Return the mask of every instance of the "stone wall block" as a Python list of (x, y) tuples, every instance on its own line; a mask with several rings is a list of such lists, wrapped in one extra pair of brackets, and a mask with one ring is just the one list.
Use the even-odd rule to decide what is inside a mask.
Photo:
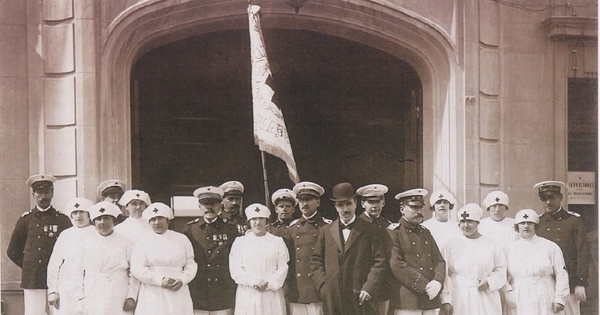
[[(78, 182), (77, 178), (65, 178), (57, 180), (54, 184), (54, 196), (52, 201), (52, 205), (59, 211), (64, 211), (68, 201), (73, 198), (79, 196), (77, 187)], [(94, 199), (91, 200), (94, 201)]]
[(500, 143), (491, 143), (482, 141), (480, 144), (480, 151), (479, 149), (480, 159), (479, 170), (480, 184), (489, 185), (500, 185)]
[(77, 20), (74, 24), (74, 29), (76, 41), (75, 42), (75, 61), (77, 72), (95, 72), (96, 68), (95, 41), (95, 37), (94, 24), (93, 20)]
[(67, 127), (68, 128), (54, 129), (47, 129), (45, 132), (45, 139), (44, 150), (45, 156), (46, 172), (58, 176), (73, 176), (77, 175), (76, 162), (76, 135), (75, 128)]
[(478, 170), (476, 166), (480, 163), (479, 158), (480, 158), (479, 151), (479, 140), (475, 139), (466, 139), (465, 144), (465, 180), (467, 185), (479, 185), (479, 174)]
[(45, 73), (50, 74), (56, 74), (73, 72), (75, 70), (74, 57), (74, 28), (72, 24), (67, 25), (53, 26), (43, 26), (43, 48), (45, 60)]
[(76, 121), (75, 120), (75, 77), (64, 77), (62, 78), (45, 78), (45, 121), (47, 126), (57, 126), (74, 125)]
[(75, 87), (76, 91), (75, 96), (76, 112), (76, 121), (78, 126), (85, 125), (85, 126), (96, 125), (96, 78), (94, 73), (76, 73)]
[(479, 52), (480, 56), (479, 81), (480, 87), (480, 92), (481, 92), (487, 95), (496, 96), (499, 94), (500, 83), (499, 62), (499, 53), (496, 49), (492, 49), (481, 47)]
[(0, 76), (5, 77), (24, 77), (27, 73), (27, 56), (24, 52), (27, 47), (27, 30), (26, 26), (20, 25), (0, 25), (0, 60), (4, 61), (0, 67)]
[(73, 0), (42, 0), (43, 10), (43, 17), (45, 21), (60, 21), (68, 19), (73, 18)]
[(480, 42), (488, 46), (498, 46), (500, 41), (500, 24), (501, 26), (499, 15), (499, 5), (492, 1), (484, 0), (479, 2), (480, 6), (479, 23), (480, 29), (479, 38)]
[(500, 127), (502, 118), (499, 103), (497, 100), (488, 98), (483, 95), (480, 99), (480, 109), (479, 114), (480, 126), (480, 138), (490, 140), (500, 140)]
[(97, 0), (76, 0), (74, 3), (74, 13), (75, 19), (94, 19), (94, 7)]

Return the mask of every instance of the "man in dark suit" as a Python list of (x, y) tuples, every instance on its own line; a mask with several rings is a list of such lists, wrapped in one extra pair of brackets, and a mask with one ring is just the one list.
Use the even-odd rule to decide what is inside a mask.
[(332, 192), (334, 204), (340, 217), (330, 225), (324, 226), (320, 231), (310, 262), (313, 282), (320, 292), (323, 303), (323, 313), (328, 315), (377, 314), (377, 309), (372, 300), (374, 292), (383, 284), (386, 271), (385, 262), (385, 255), (382, 244), (380, 233), (377, 226), (356, 217), (356, 199), (352, 185), (348, 183), (340, 183), (334, 187)]

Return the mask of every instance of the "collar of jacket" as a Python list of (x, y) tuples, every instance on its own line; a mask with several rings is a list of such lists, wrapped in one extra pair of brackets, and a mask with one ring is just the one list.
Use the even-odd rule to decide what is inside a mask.
[(419, 224), (415, 224), (411, 222), (410, 222), (403, 217), (399, 220), (400, 225), (409, 231), (420, 232), (422, 228), (421, 227)]

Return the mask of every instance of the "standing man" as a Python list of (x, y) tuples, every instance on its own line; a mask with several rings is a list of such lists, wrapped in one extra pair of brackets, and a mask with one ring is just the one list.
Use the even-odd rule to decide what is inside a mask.
[(244, 187), (240, 181), (228, 181), (218, 186), (224, 193), (222, 200), (222, 211), (220, 216), (225, 222), (234, 224), (238, 230), (239, 235), (244, 235), (248, 228), (248, 223), (241, 212), (242, 202), (243, 202), (242, 195), (244, 191)]
[(463, 236), (458, 226), (458, 222), (449, 219), (449, 214), (456, 204), (456, 200), (452, 193), (445, 190), (439, 190), (434, 192), (430, 196), (430, 209), (433, 213), (433, 217), (422, 223), (423, 227), (427, 228), (435, 240), (438, 247), (440, 249), (451, 239), (458, 236)]
[(219, 215), (221, 211), (221, 204), (224, 193), (219, 187), (208, 186), (196, 189), (193, 194), (199, 201), (199, 205), (204, 211), (204, 216), (187, 223), (183, 232), (190, 240), (194, 249), (195, 260), (198, 265), (198, 270), (195, 278), (189, 284), (190, 294), (192, 298), (195, 315), (232, 315), (235, 302), (236, 283), (232, 280), (229, 270), (229, 253), (233, 242), (240, 232), (233, 224), (225, 222)]
[(324, 315), (349, 315), (370, 314), (377, 315), (378, 311), (373, 301), (374, 295), (382, 285), (386, 276), (385, 255), (379, 230), (375, 225), (358, 218), (355, 213), (357, 204), (353, 186), (349, 183), (340, 183), (333, 187), (332, 193), (334, 205), (340, 217), (331, 224), (323, 227), (320, 231), (318, 239), (310, 262), (313, 282), (318, 289), (322, 298)]
[(288, 274), (284, 288), (291, 315), (323, 315), (322, 303), (317, 289), (314, 285), (311, 278), (310, 263), (310, 257), (314, 250), (318, 235), (321, 228), (332, 221), (324, 218), (318, 211), (320, 204), (320, 197), (324, 193), (324, 189), (316, 183), (304, 181), (297, 184), (293, 187), (302, 216), (298, 219), (291, 222), (286, 234), (286, 238), (292, 249), (290, 252), (290, 264)]
[(579, 214), (565, 210), (561, 205), (563, 198), (563, 188), (566, 191), (564, 183), (557, 181), (545, 181), (536, 184), (534, 188), (537, 192), (540, 199), (544, 205), (545, 211), (540, 217), (539, 228), (537, 234), (554, 242), (559, 245), (563, 253), (569, 278), (570, 294), (565, 300), (565, 305), (564, 309), (566, 315), (580, 315), (580, 302), (586, 300), (586, 287), (588, 283), (588, 278), (589, 250), (585, 228), (582, 220)]
[(397, 286), (397, 281), (392, 281), (394, 277), (389, 267), (389, 259), (391, 255), (391, 239), (386, 229), (392, 223), (381, 215), (385, 202), (385, 195), (388, 191), (388, 187), (381, 184), (372, 184), (361, 187), (357, 189), (357, 194), (361, 199), (361, 205), (365, 210), (359, 217), (359, 218), (376, 225), (379, 229), (385, 256), (385, 262), (386, 272), (383, 284), (378, 288), (378, 292), (374, 293), (374, 298), (379, 315), (387, 315), (389, 307), (390, 296)]
[(414, 315), (418, 314), (435, 315), (437, 309), (441, 307), (440, 291), (445, 280), (446, 264), (434, 239), (429, 230), (420, 225), (423, 219), (424, 196), (428, 193), (426, 189), (418, 188), (400, 193), (394, 197), (400, 202), (400, 211), (402, 215), (400, 222), (389, 226), (392, 243), (392, 252), (390, 262), (390, 266), (394, 275), (401, 284), (398, 296), (392, 296), (391, 306), (394, 315)]
[(31, 187), (36, 206), (31, 210), (24, 213), (17, 221), (8, 245), (7, 254), (10, 259), (22, 269), (21, 286), (24, 290), (24, 315), (52, 314), (48, 311), (47, 296), (47, 266), (56, 240), (62, 231), (72, 226), (70, 219), (51, 206), (54, 188), (53, 183), (57, 180), (52, 175), (32, 175), (25, 183)]
[[(103, 182), (98, 186), (97, 191), (97, 195), (100, 196), (100, 201), (107, 201), (119, 206), (118, 202), (124, 193), (126, 186), (125, 182), (117, 179), (111, 179)], [(124, 207), (120, 207), (122, 213), (118, 216), (115, 224), (118, 224), (124, 221), (129, 215), (128, 211)]]
[(270, 233), (277, 236), (285, 237), (288, 227), (292, 220), (295, 209), (296, 203), (297, 205), (296, 194), (292, 190), (285, 188), (275, 191), (272, 196), (271, 199), (275, 207), (275, 210), (277, 214), (277, 219), (270, 224)]

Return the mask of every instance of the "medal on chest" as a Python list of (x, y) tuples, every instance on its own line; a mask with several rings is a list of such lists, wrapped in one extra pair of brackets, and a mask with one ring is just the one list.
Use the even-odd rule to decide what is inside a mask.
[(221, 234), (214, 234), (212, 235), (212, 239), (213, 243), (215, 243), (219, 246), (223, 246), (226, 242), (228, 238), (227, 236), (228, 235), (223, 233)]
[(46, 234), (51, 238), (55, 237), (55, 236), (58, 231), (58, 225), (44, 225), (43, 229), (45, 234)]

